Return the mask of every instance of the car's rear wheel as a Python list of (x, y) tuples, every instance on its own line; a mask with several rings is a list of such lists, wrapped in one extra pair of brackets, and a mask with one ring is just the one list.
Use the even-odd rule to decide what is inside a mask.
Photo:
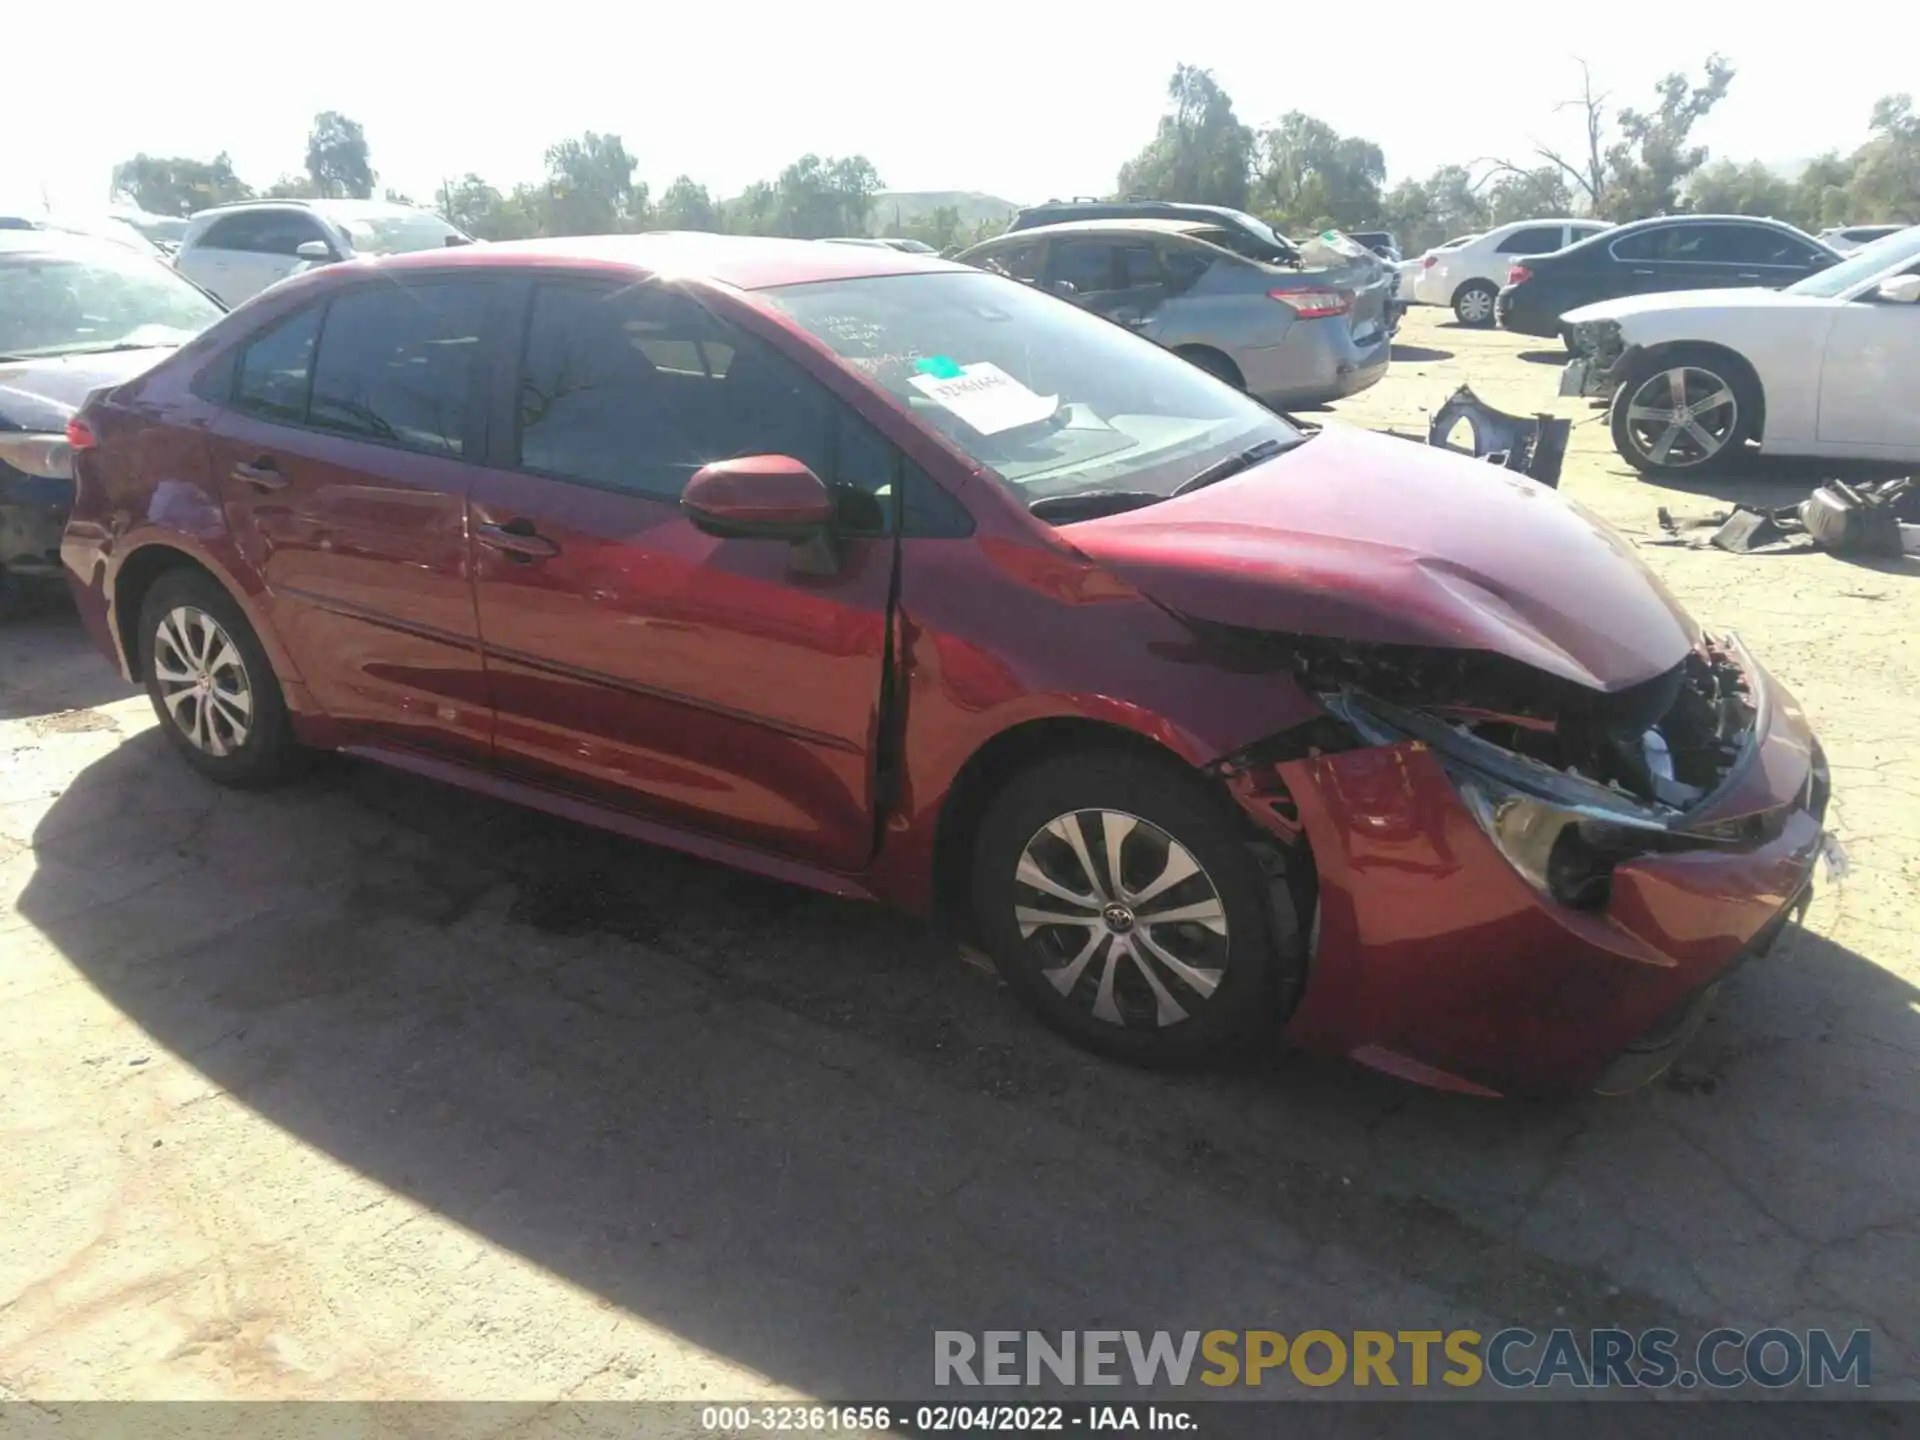
[(1239, 369), (1229, 357), (1218, 351), (1206, 347), (1195, 346), (1177, 349), (1175, 353), (1210, 375), (1239, 390), (1245, 390), (1245, 381)]
[(1640, 364), (1616, 390), (1610, 409), (1611, 434), (1618, 453), (1642, 473), (1669, 475), (1704, 473), (1721, 468), (1743, 452), (1746, 441), (1756, 433), (1760, 403), (1756, 387), (1744, 369), (1713, 352), (1671, 351)]
[(1476, 327), (1490, 326), (1494, 322), (1497, 291), (1495, 287), (1484, 281), (1471, 281), (1461, 287), (1454, 296), (1453, 309), (1460, 324)]
[(297, 770), (303, 758), (272, 665), (245, 615), (218, 582), (197, 570), (175, 569), (160, 576), (144, 598), (139, 625), (140, 659), (151, 703), (169, 739), (194, 768), (222, 784), (250, 788), (273, 784)]
[(1098, 1053), (1140, 1064), (1186, 1064), (1222, 1056), (1272, 1031), (1305, 975), (1305, 931), (1288, 886), (1266, 876), (1221, 798), (1173, 764), (1116, 751), (1082, 753), (1045, 762), (1013, 779), (990, 806), (977, 833), (972, 895), (979, 930), (1002, 977), (1047, 1024)]

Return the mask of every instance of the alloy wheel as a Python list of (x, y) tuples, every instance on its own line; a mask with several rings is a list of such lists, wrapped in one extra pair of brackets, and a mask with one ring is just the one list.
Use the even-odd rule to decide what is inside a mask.
[(1191, 851), (1156, 826), (1133, 815), (1113, 810), (1081, 810), (1058, 816), (1032, 835), (1017, 863), (1015, 917), (1021, 935), (1035, 953), (1043, 977), (1071, 1004), (1085, 1005), (1095, 1019), (1120, 1027), (1166, 1027), (1180, 1023), (1215, 994), (1224, 976), (1229, 941), (1227, 917), (1218, 888)]
[(162, 699), (175, 726), (195, 748), (218, 758), (234, 753), (246, 743), (253, 723), (253, 689), (240, 651), (218, 621), (196, 606), (180, 605), (166, 612), (154, 634), (153, 666)]
[(1740, 417), (1737, 397), (1724, 379), (1708, 370), (1690, 366), (1679, 366), (1647, 376), (1627, 399), (1626, 429), (1632, 443), (1653, 466), (1691, 469), (1719, 455), (1737, 433)]

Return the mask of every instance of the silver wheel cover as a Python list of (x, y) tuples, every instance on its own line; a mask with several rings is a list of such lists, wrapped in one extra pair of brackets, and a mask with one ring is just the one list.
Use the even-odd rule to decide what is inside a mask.
[(1125, 812), (1084, 809), (1059, 816), (1037, 830), (1020, 855), (1015, 874), (1015, 919), (1045, 978), (1071, 1005), (1084, 1006), (1095, 1019), (1121, 1027), (1162, 1028), (1180, 1023), (1215, 994), (1225, 973), (1229, 936), (1227, 917), (1217, 886), (1189, 850), (1155, 825)]

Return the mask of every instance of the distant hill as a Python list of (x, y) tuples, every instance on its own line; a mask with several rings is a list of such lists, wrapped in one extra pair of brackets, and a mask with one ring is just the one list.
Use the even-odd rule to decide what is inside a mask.
[(897, 219), (903, 224), (943, 206), (954, 207), (959, 211), (963, 225), (968, 231), (985, 221), (1003, 222), (1021, 207), (1019, 203), (981, 192), (965, 191), (918, 191), (914, 192), (881, 192), (876, 196), (869, 225), (876, 234)]

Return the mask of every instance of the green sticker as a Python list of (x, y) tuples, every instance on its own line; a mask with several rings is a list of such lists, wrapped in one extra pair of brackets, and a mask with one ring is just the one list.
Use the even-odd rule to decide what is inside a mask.
[(949, 357), (943, 356), (933, 356), (918, 360), (915, 364), (916, 370), (937, 379), (959, 379), (963, 373), (962, 367)]

